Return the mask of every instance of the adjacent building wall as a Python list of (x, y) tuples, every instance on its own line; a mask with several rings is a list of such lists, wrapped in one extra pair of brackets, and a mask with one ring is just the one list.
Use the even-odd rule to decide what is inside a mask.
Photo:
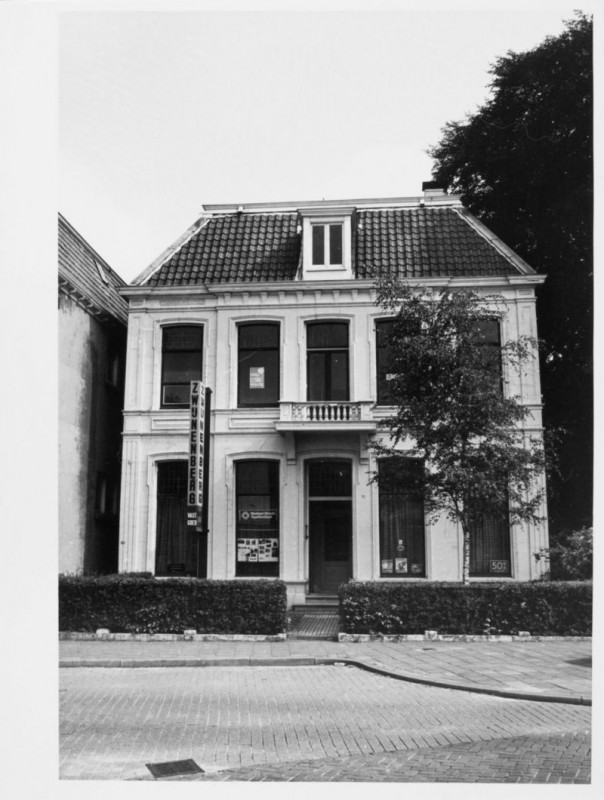
[[(99, 320), (64, 293), (59, 293), (59, 569), (60, 573), (91, 572), (116, 572), (118, 565), (119, 498), (123, 383), (123, 372), (125, 357), (125, 330)], [(116, 354), (119, 360), (116, 374), (110, 371), (110, 361)], [(100, 475), (105, 477), (105, 490), (99, 486)], [(96, 494), (104, 490), (104, 500)], [(112, 383), (113, 374), (117, 379), (117, 386)]]

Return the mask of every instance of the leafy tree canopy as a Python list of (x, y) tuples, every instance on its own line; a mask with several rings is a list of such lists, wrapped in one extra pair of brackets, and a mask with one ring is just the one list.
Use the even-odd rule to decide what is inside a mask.
[[(488, 515), (511, 517), (512, 521), (536, 521), (540, 519), (543, 497), (541, 488), (545, 457), (540, 437), (530, 438), (521, 431), (521, 423), (531, 411), (502, 389), (502, 374), (511, 375), (535, 354), (535, 342), (528, 337), (507, 341), (499, 347), (490, 347), (485, 339), (485, 324), (505, 312), (505, 301), (499, 297), (486, 298), (469, 291), (432, 293), (429, 289), (413, 288), (387, 278), (378, 284), (378, 304), (396, 313), (388, 338), (390, 354), (388, 364), (391, 401), (397, 409), (395, 414), (380, 423), (389, 432), (389, 440), (375, 445), (378, 457), (387, 459), (390, 469), (376, 473), (378, 482), (398, 481), (410, 455), (425, 460), (426, 470), (404, 475), (408, 486), (423, 494), (427, 511), (444, 514), (461, 525), (464, 536), (464, 582), (469, 578), (469, 534)], [(399, 448), (401, 442), (407, 442), (405, 450)]]
[(561, 477), (553, 482), (550, 503), (556, 528), (590, 523), (591, 509), (593, 414), (592, 394), (593, 218), (592, 126), (593, 122), (592, 19), (578, 11), (559, 36), (546, 38), (537, 48), (521, 53), (510, 52), (497, 60), (491, 70), (491, 98), (463, 121), (446, 123), (441, 141), (429, 151), (435, 162), (433, 178), (460, 195), (464, 204), (547, 279), (538, 296), (538, 319), (543, 342), (542, 371), (546, 425), (567, 431), (560, 452)]

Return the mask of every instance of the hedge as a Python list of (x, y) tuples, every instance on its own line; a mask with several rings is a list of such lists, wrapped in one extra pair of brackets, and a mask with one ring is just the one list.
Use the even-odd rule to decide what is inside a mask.
[(108, 628), (111, 632), (136, 633), (181, 633), (189, 628), (201, 633), (274, 635), (286, 631), (286, 586), (282, 581), (246, 580), (156, 579), (148, 573), (104, 576), (59, 576), (59, 629), (63, 632), (93, 632), (100, 628)]
[(448, 583), (429, 583), (405, 584), (389, 582), (351, 582), (340, 587), (339, 595), (341, 632), (353, 634), (422, 634), (427, 630), (435, 630), (442, 634), (507, 635), (526, 631), (533, 635), (591, 635), (592, 595), (592, 583), (588, 582), (477, 583), (466, 586)]

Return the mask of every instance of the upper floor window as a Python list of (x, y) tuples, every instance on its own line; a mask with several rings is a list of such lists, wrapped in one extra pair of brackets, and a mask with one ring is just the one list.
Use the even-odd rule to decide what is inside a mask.
[(161, 407), (180, 408), (188, 408), (190, 401), (190, 381), (202, 381), (202, 372), (203, 330), (201, 326), (178, 325), (163, 328), (162, 350)]
[(500, 322), (496, 319), (485, 319), (478, 323), (479, 334), (475, 342), (482, 348), (484, 348), (486, 366), (496, 382), (501, 391), (503, 392), (503, 383), (501, 351)]
[(499, 320), (493, 319), (483, 319), (478, 324), (479, 331), (476, 343), (485, 348), (487, 354), (487, 358), (490, 368), (499, 375), (501, 375), (501, 337), (499, 329)]
[(307, 324), (307, 399), (313, 401), (349, 401), (349, 361), (348, 338), (348, 322), (322, 322)]
[(312, 262), (313, 266), (340, 266), (343, 262), (343, 225), (340, 223), (331, 223), (327, 224), (312, 224)]
[(262, 407), (279, 405), (280, 373), (279, 367), (280, 357), (279, 343), (280, 337), (280, 327), (278, 323), (248, 323), (239, 325), (238, 334), (238, 407)]
[(393, 374), (391, 349), (388, 338), (392, 330), (394, 320), (380, 320), (376, 322), (376, 343), (377, 387), (377, 403), (380, 405), (387, 405), (394, 402), (391, 382)]

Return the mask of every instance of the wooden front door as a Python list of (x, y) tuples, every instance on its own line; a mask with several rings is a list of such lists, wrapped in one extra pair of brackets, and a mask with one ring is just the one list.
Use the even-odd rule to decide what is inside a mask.
[(310, 591), (314, 594), (336, 594), (340, 585), (349, 580), (352, 575), (352, 555), (351, 551), (352, 517), (351, 500), (309, 500)]

